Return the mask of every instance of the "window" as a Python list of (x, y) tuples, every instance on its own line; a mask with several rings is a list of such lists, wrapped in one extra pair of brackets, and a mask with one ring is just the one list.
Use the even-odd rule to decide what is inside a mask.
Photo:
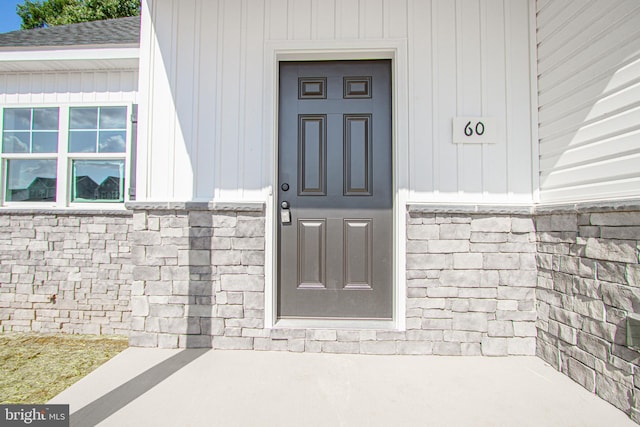
[(2, 154), (15, 154), (7, 159), (5, 164), (6, 172), (6, 185), (5, 200), (11, 202), (15, 201), (24, 202), (55, 202), (57, 190), (57, 160), (55, 156), (58, 150), (59, 126), (59, 108), (18, 108), (14, 109), (4, 109), (3, 113)]
[(5, 108), (2, 113), (2, 155), (4, 204), (33, 206), (33, 202), (60, 207), (72, 205), (103, 203), (123, 203), (125, 199), (125, 182), (129, 180), (128, 165), (131, 129), (127, 119), (130, 112), (129, 106), (71, 106), (67, 107), (27, 108)]

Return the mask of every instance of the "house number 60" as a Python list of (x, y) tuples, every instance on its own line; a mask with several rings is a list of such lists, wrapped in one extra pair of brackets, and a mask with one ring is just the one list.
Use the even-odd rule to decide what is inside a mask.
[(479, 144), (496, 143), (498, 139), (498, 124), (496, 118), (484, 116), (480, 117), (467, 116), (465, 117), (455, 117), (453, 120), (452, 142), (460, 144)]
[(469, 121), (466, 125), (464, 129), (464, 134), (469, 137), (473, 136), (475, 130), (475, 134), (481, 136), (485, 133), (485, 126), (483, 122), (482, 121), (478, 121), (475, 125), (475, 126), (476, 127), (472, 126), (472, 121)]

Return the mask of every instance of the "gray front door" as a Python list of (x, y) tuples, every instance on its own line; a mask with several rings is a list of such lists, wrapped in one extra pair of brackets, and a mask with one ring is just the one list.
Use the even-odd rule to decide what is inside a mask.
[(392, 164), (391, 133), (391, 64), (389, 60), (370, 61), (280, 62), (279, 118), (278, 247), (278, 318), (371, 319), (392, 319)]

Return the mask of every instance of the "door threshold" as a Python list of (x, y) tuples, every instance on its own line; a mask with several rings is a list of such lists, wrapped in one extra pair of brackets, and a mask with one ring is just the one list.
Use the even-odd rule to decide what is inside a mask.
[(327, 329), (356, 330), (360, 329), (371, 330), (397, 330), (397, 326), (395, 321), (391, 320), (357, 319), (331, 319), (309, 318), (286, 318), (282, 319), (278, 319), (272, 329)]

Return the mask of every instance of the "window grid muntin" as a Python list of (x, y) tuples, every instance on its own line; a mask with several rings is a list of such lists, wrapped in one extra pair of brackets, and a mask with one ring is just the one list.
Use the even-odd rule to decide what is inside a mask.
[[(3, 155), (8, 154), (23, 153), (27, 154), (34, 153), (57, 153), (60, 140), (60, 107), (8, 107), (3, 109), (2, 114), (2, 139), (1, 150)], [(5, 151), (5, 134), (9, 133), (18, 134), (28, 134), (28, 147), (26, 151)], [(6, 114), (8, 112), (29, 111), (29, 124), (28, 129), (16, 128), (6, 128)], [(52, 111), (56, 110), (56, 120), (57, 122), (56, 129), (36, 129), (34, 117), (36, 112)], [(33, 151), (33, 146), (34, 134), (39, 135), (52, 134), (56, 135), (55, 142), (55, 149), (48, 151)]]
[[(68, 153), (125, 153), (127, 150), (127, 135), (128, 131), (127, 114), (127, 108), (119, 106), (99, 106), (91, 107), (84, 106), (80, 107), (69, 107), (69, 126)], [(90, 128), (86, 127), (78, 128), (72, 126), (73, 112), (83, 110), (96, 110), (95, 128)], [(122, 151), (105, 151), (101, 150), (102, 134), (124, 133), (124, 145)], [(124, 108), (123, 127), (103, 127), (103, 110), (115, 110)], [(83, 134), (94, 134), (92, 151), (77, 151), (71, 149), (72, 135), (81, 135)]]

